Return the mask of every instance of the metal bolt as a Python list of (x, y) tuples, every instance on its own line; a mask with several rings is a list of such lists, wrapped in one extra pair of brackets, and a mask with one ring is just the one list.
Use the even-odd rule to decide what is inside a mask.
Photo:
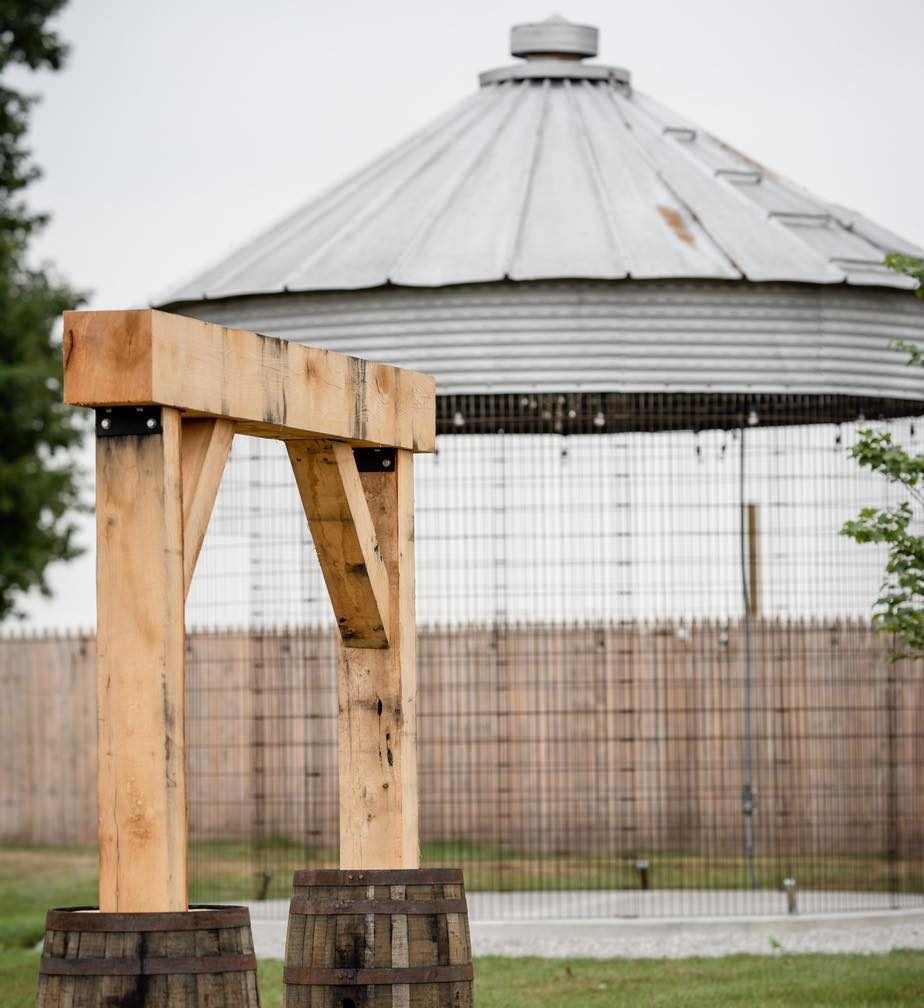
[(157, 425), (156, 418), (151, 417), (146, 420), (146, 427), (151, 430), (155, 429)]
[(103, 418), (100, 423), (101, 429), (108, 430), (111, 426), (111, 420), (107, 418)]

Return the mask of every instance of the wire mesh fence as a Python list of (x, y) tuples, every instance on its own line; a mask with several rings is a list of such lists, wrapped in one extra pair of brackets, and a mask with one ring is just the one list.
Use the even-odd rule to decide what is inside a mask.
[[(923, 404), (838, 397), (638, 395), (445, 397), (438, 401), (439, 451), (417, 459), (418, 666), (422, 845), (425, 864), (463, 866), (469, 890), (482, 893), (481, 914), (495, 917), (767, 912), (786, 908), (786, 884), (806, 908), (826, 911), (924, 904), (924, 678), (919, 662), (888, 662), (889, 640), (875, 637), (868, 617), (881, 580), (883, 553), (845, 540), (837, 530), (862, 507), (898, 500), (896, 489), (859, 469), (846, 452), (863, 426), (876, 425), (921, 452)], [(188, 655), (192, 865), (197, 892), (210, 899), (286, 897), (293, 869), (337, 862), (336, 644), (332, 616), (285, 454), (278, 445), (238, 438), (190, 595)], [(61, 642), (6, 641), (2, 669), (11, 696), (26, 644), (59, 649), (55, 659), (30, 657), (33, 683), (43, 661), (76, 684), (93, 655)], [(14, 780), (36, 774), (4, 762), (3, 836), (8, 841), (42, 842)], [(71, 800), (60, 785), (50, 797), (40, 779), (30, 801), (48, 806), (47, 819)], [(93, 842), (91, 828), (74, 827), (74, 842)], [(6, 745), (27, 749), (15, 730)]]

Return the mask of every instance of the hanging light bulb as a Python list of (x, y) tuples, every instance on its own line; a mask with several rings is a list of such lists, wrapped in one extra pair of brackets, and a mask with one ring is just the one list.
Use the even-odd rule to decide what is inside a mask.
[(606, 423), (606, 419), (604, 414), (602, 411), (598, 411), (595, 415), (592, 422), (594, 426), (600, 428), (604, 427)]
[(465, 419), (460, 411), (456, 411), (453, 418), (453, 425), (458, 428), (462, 427), (465, 423)]
[(577, 411), (572, 408), (568, 410), (568, 418), (574, 420), (577, 416)]
[(749, 412), (747, 419), (748, 426), (756, 426), (759, 424), (760, 420), (759, 416), (756, 410), (752, 408)]

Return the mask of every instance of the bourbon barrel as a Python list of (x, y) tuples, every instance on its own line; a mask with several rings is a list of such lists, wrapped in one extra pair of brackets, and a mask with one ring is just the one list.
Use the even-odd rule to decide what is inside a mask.
[(199, 906), (184, 912), (140, 913), (102, 913), (92, 908), (59, 909), (48, 912), (44, 945), (40, 963), (37, 1008), (80, 1005), (116, 1008), (255, 1008), (259, 1005), (255, 960), (248, 908), (236, 906)]
[(284, 983), (286, 1008), (472, 1008), (473, 994), (470, 938), (462, 872), (455, 869), (404, 869), (400, 870), (312, 870), (296, 872), (288, 922)]

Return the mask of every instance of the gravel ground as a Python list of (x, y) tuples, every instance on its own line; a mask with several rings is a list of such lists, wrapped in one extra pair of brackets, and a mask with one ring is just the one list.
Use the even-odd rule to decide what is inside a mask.
[(725, 919), (720, 922), (694, 921), (663, 921), (654, 923), (600, 922), (590, 926), (583, 922), (547, 922), (541, 929), (506, 923), (501, 926), (475, 923), (472, 927), (473, 951), (475, 955), (538, 956), (552, 958), (664, 958), (713, 957), (736, 953), (771, 955), (787, 953), (884, 953), (894, 949), (924, 949), (924, 914), (913, 914), (898, 922), (889, 914), (880, 922), (866, 915), (855, 920), (833, 921), (829, 918), (803, 918), (797, 926), (787, 918)]
[[(748, 894), (751, 908), (764, 912), (742, 916), (705, 916), (716, 907), (734, 907), (734, 902), (722, 904), (719, 893), (703, 893), (698, 904), (695, 892), (647, 894), (593, 893), (593, 908), (587, 904), (588, 894), (554, 894), (556, 908), (569, 908), (568, 895), (574, 895), (571, 910), (617, 913), (621, 916), (574, 919), (551, 919), (541, 913), (551, 908), (548, 893), (484, 893), (468, 894), (474, 955), (539, 956), (551, 958), (661, 958), (714, 957), (734, 953), (773, 955), (785, 953), (884, 953), (894, 949), (924, 949), (924, 909), (919, 899), (903, 901), (905, 908), (889, 910), (889, 897), (871, 901), (869, 894), (840, 894), (832, 901), (833, 894), (801, 894), (799, 915), (781, 913), (779, 894)], [(261, 958), (284, 958), (287, 902), (278, 900), (250, 904), (256, 952)], [(839, 907), (839, 913), (813, 913), (814, 906)], [(662, 916), (672, 908), (685, 916)], [(699, 916), (686, 916), (699, 909)]]

